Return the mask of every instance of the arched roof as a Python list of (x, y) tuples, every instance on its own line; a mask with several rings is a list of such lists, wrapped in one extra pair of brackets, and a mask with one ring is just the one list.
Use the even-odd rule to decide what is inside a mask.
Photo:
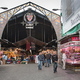
[(11, 17), (19, 11), (29, 6), (33, 7), (41, 12), (46, 16), (48, 17), (48, 18), (51, 22), (56, 32), (57, 38), (58, 39), (62, 38), (61, 37), (61, 21), (59, 20), (61, 20), (59, 15), (54, 13), (53, 12), (42, 7), (34, 3), (30, 2), (23, 4), (13, 8), (2, 13), (0, 13), (0, 39), (2, 35), (2, 33), (7, 22)]

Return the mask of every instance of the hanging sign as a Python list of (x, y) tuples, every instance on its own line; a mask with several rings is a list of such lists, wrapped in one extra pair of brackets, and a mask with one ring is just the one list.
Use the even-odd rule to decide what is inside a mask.
[(25, 29), (33, 29), (34, 27), (34, 23), (36, 20), (36, 16), (33, 14), (35, 13), (29, 12), (24, 15), (24, 20), (26, 23), (25, 27), (27, 28)]

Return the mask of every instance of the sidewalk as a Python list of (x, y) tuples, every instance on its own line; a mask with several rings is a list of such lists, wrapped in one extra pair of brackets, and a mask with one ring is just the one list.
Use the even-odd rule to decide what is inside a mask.
[(10, 64), (8, 65), (0, 65), (0, 80), (80, 80), (80, 72), (76, 72), (69, 70), (62, 70), (60, 66), (58, 66), (58, 72), (54, 73), (53, 72), (53, 68), (52, 63), (48, 69), (48, 67), (44, 67), (43, 65), (42, 70), (38, 70), (38, 66), (37, 68), (38, 64)]

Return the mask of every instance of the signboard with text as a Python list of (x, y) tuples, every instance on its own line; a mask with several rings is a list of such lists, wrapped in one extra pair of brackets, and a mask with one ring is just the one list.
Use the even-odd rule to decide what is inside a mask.
[(80, 23), (80, 10), (79, 12), (75, 14), (65, 23), (63, 23), (63, 34), (70, 30), (71, 29), (75, 26)]

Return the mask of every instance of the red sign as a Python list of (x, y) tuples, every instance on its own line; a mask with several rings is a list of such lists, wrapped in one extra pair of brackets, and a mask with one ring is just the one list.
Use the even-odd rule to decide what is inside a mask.
[(72, 37), (72, 41), (79, 41), (79, 37)]

